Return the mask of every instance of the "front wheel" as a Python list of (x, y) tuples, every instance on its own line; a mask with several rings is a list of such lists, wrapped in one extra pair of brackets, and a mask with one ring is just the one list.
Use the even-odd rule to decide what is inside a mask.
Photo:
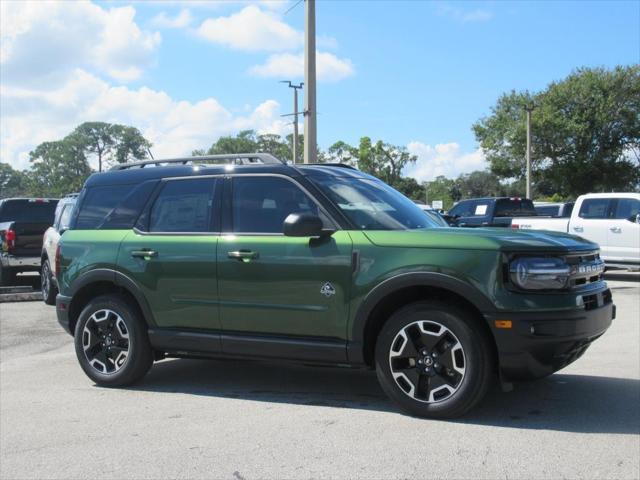
[(115, 294), (107, 294), (90, 301), (81, 313), (75, 328), (74, 338), (76, 354), (82, 369), (93, 381), (102, 386), (114, 387), (129, 385), (141, 379), (150, 368), (153, 362), (153, 354), (149, 341), (145, 324), (138, 311), (125, 297)]
[(393, 314), (382, 328), (376, 344), (375, 357), (377, 375), (383, 389), (404, 411), (417, 416), (436, 418), (449, 418), (461, 416), (472, 408), (483, 398), (492, 379), (493, 363), (488, 336), (467, 312), (441, 302), (412, 303)]
[(55, 301), (57, 293), (57, 289), (53, 277), (48, 259), (45, 259), (42, 264), (41, 271), (41, 289), (43, 297), (44, 302), (48, 305), (55, 305)]

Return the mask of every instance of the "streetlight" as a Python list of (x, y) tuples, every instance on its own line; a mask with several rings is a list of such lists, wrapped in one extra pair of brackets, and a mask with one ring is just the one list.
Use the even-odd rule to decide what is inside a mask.
[(293, 163), (296, 164), (297, 162), (298, 156), (297, 152), (298, 144), (298, 90), (303, 88), (304, 83), (300, 83), (299, 85), (292, 84), (292, 81), (284, 80), (279, 83), (284, 83), (288, 84), (289, 88), (292, 88), (294, 92), (294, 104), (293, 113), (291, 114), (294, 118), (293, 124), (294, 128), (293, 139), (292, 153)]

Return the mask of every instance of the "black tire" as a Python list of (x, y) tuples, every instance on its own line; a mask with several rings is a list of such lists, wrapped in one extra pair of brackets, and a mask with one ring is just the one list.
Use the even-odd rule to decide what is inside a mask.
[(0, 286), (15, 286), (16, 282), (16, 275), (17, 273), (15, 269), (7, 267), (2, 267), (0, 264)]
[(48, 305), (55, 305), (56, 296), (58, 292), (53, 276), (48, 259), (45, 259), (42, 264), (41, 269), (41, 289), (43, 297), (44, 302)]
[[(99, 385), (107, 387), (116, 387), (129, 385), (138, 381), (147, 373), (153, 362), (153, 352), (149, 342), (146, 325), (137, 308), (121, 295), (115, 294), (107, 294), (90, 301), (80, 314), (75, 330), (74, 340), (77, 358), (86, 375)], [(127, 353), (126, 358), (118, 365), (117, 361), (126, 345)], [(104, 360), (104, 369), (98, 366)], [(102, 318), (105, 314), (107, 317), (97, 321), (96, 318)], [(85, 345), (89, 346), (85, 353)]]
[[(383, 326), (376, 343), (375, 354), (375, 363), (378, 379), (384, 391), (403, 411), (416, 416), (434, 418), (453, 418), (461, 416), (474, 407), (484, 396), (494, 377), (494, 363), (490, 341), (487, 334), (466, 311), (439, 301), (426, 301), (411, 304), (395, 312)], [(418, 356), (411, 360), (414, 349)]]

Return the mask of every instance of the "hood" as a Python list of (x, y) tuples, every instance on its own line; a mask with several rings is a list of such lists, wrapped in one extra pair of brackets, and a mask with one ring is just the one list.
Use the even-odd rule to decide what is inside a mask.
[(396, 231), (367, 231), (363, 232), (373, 244), (383, 247), (438, 248), (478, 250), (523, 251), (531, 252), (544, 251), (556, 251), (560, 252), (598, 250), (598, 245), (579, 237), (559, 232), (553, 232), (512, 230), (508, 228), (433, 228), (431, 229)]

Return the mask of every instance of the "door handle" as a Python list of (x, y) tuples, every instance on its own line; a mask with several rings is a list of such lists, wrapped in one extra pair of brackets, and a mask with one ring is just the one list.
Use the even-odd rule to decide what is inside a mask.
[(573, 227), (574, 231), (579, 232), (583, 232), (583, 230), (584, 230), (582, 226), (575, 226)]
[(228, 258), (233, 259), (239, 260), (243, 262), (250, 262), (251, 260), (255, 260), (259, 258), (259, 253), (257, 252), (246, 250), (241, 250), (237, 251), (232, 251), (228, 252)]
[(610, 227), (610, 231), (614, 233), (621, 233), (622, 231), (623, 230), (619, 227), (615, 226), (614, 227)]
[(148, 259), (152, 257), (156, 257), (158, 256), (158, 252), (153, 250), (147, 249), (143, 249), (145, 250), (135, 250), (131, 251), (131, 256), (135, 258), (141, 258)]

